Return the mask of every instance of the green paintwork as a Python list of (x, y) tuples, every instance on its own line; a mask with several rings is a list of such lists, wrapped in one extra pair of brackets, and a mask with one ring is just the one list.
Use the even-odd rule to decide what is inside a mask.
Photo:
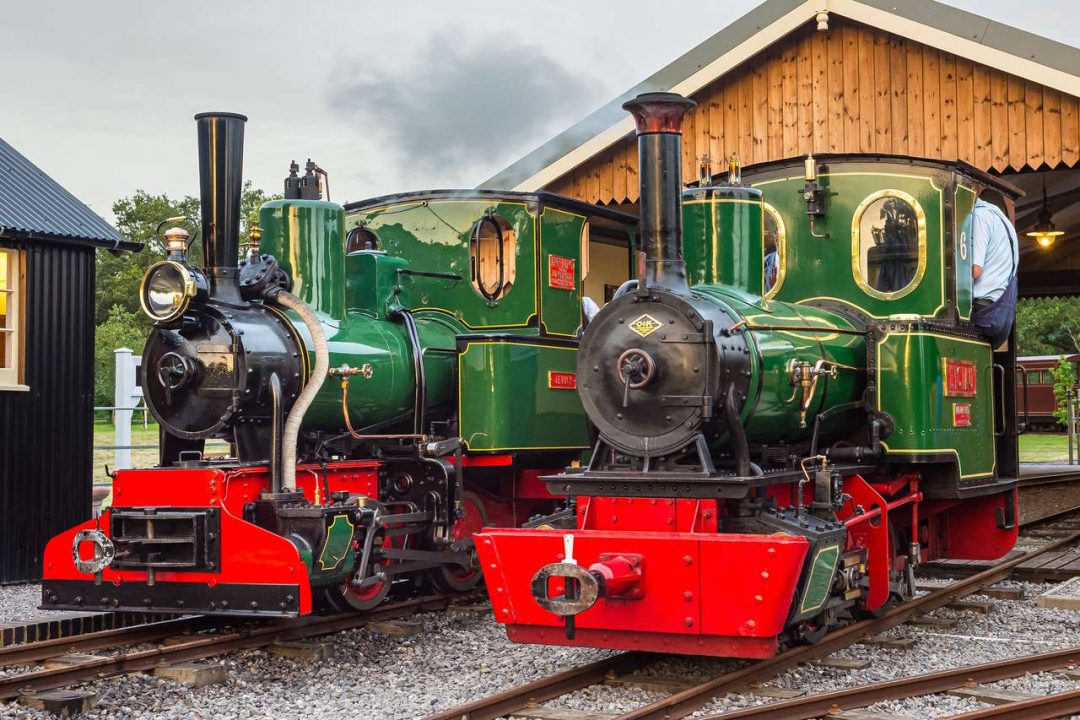
[[(748, 322), (741, 331), (751, 348), (751, 393), (741, 412), (748, 438), (752, 442), (790, 442), (809, 436), (814, 416), (830, 407), (859, 399), (865, 385), (866, 349), (862, 328), (844, 317), (823, 309), (773, 301), (769, 302), (722, 286), (699, 285), (692, 288), (700, 295), (711, 299)], [(856, 368), (852, 370), (839, 370), (837, 378), (819, 381), (807, 412), (808, 428), (799, 427), (799, 410), (802, 400), (801, 390), (792, 386), (790, 380), (790, 364), (794, 359), (814, 363), (821, 359)], [(831, 428), (843, 420), (842, 414), (823, 427), (823, 440), (829, 438)]]
[[(321, 315), (329, 346), (331, 368), (346, 364), (357, 369), (370, 364), (371, 378), (355, 375), (350, 379), (348, 391), (350, 418), (355, 429), (378, 427), (377, 432), (398, 431), (411, 432), (411, 420), (415, 391), (411, 353), (404, 326), (399, 322), (375, 319), (363, 314), (349, 314), (345, 321), (338, 323)], [(424, 353), (427, 407), (450, 406), (453, 400), (455, 364), (455, 327), (442, 320), (424, 320), (417, 318), (417, 327)], [(328, 377), (305, 417), (304, 428), (338, 432), (343, 426), (340, 379)], [(293, 323), (305, 346), (312, 348), (309, 332), (296, 316), (290, 313)], [(314, 364), (314, 353), (309, 350), (309, 367)]]
[(322, 550), (319, 557), (319, 572), (330, 572), (340, 569), (345, 559), (349, 556), (355, 528), (346, 514), (335, 515), (326, 531), (326, 535)]
[(707, 187), (685, 191), (683, 195), (683, 228), (685, 255), (688, 279), (691, 284), (708, 284), (723, 285), (742, 290), (753, 296), (761, 296), (763, 292), (763, 212), (760, 192), (749, 188), (739, 187)]
[(973, 284), (972, 271), (971, 211), (976, 198), (974, 190), (966, 186), (958, 184), (955, 189), (954, 218), (954, 226), (955, 249), (954, 264), (957, 269), (956, 286), (956, 305), (960, 318), (966, 320), (970, 319), (972, 306), (972, 288)]
[[(293, 291), (316, 310), (329, 342), (331, 367), (369, 368), (371, 376), (355, 375), (348, 380), (348, 414), (355, 429), (365, 432), (411, 432), (416, 389), (411, 351), (405, 330), (395, 311), (403, 308), (413, 312), (423, 350), (427, 408), (440, 417), (451, 415), (462, 391), (460, 434), (471, 439), (475, 449), (495, 451), (549, 447), (578, 448), (587, 446), (584, 414), (574, 389), (548, 389), (548, 371), (574, 373), (576, 362), (576, 342), (567, 348), (499, 342), (491, 346), (464, 342), (459, 379), (458, 340), (472, 332), (498, 333), (498, 337), (553, 336), (575, 340), (581, 320), (582, 242), (587, 217), (558, 206), (557, 198), (481, 196), (465, 192), (424, 197), (400, 197), (352, 211), (346, 220), (340, 205), (319, 201), (283, 200), (265, 204), (260, 213), (263, 252), (274, 255), (293, 279)], [(515, 233), (514, 278), (509, 293), (491, 303), (473, 287), (471, 237), (478, 220), (493, 213)], [(342, 380), (328, 377), (304, 418), (305, 430), (343, 431)], [(347, 230), (361, 225), (375, 235), (376, 248), (345, 254)], [(572, 261), (572, 288), (552, 287), (550, 256)], [(310, 334), (293, 312), (284, 312), (308, 352), (308, 368), (314, 364)], [(429, 277), (418, 273), (458, 274), (462, 279)], [(520, 409), (507, 420), (507, 406)]]
[(382, 251), (365, 250), (351, 253), (345, 256), (345, 297), (349, 312), (358, 312), (377, 319), (387, 319), (391, 309), (408, 306), (408, 290), (411, 286), (411, 276), (400, 274), (399, 270), (407, 269), (410, 265), (406, 260), (388, 255)]
[[(536, 334), (540, 331), (535, 327), (538, 311), (537, 284), (536, 218), (524, 202), (505, 201), (462, 197), (463, 199), (407, 200), (350, 214), (346, 221), (349, 229), (362, 225), (375, 234), (379, 249), (393, 256), (407, 258), (413, 271), (458, 274), (462, 280), (452, 280), (415, 276), (411, 278), (411, 308), (418, 312), (426, 311), (439, 312), (453, 316), (469, 329), (496, 329)], [(491, 304), (472, 286), (470, 239), (476, 223), (489, 212), (499, 216), (511, 226), (516, 238), (515, 279), (507, 295)]]
[(297, 536), (290, 536), (290, 540), (297, 549), (302, 562), (307, 569), (309, 578), (316, 578), (318, 574), (315, 568), (311, 547), (308, 543)]
[[(936, 316), (945, 309), (943, 229), (945, 177), (922, 168), (899, 164), (876, 163), (865, 170), (822, 172), (820, 181), (827, 194), (825, 217), (815, 220), (815, 232), (829, 234), (828, 238), (811, 238), (805, 203), (800, 192), (804, 182), (802, 174), (754, 182), (754, 187), (763, 190), (767, 202), (777, 209), (784, 221), (786, 232), (786, 275), (776, 295), (779, 300), (802, 302), (815, 299), (833, 299), (852, 305), (873, 316), (883, 318), (896, 313)], [(913, 196), (922, 207), (926, 220), (927, 258), (925, 272), (917, 287), (905, 296), (895, 299), (883, 299), (871, 296), (856, 283), (852, 270), (852, 222), (856, 208), (868, 195), (886, 188), (900, 190)]]
[(470, 451), (501, 451), (513, 449), (582, 449), (588, 446), (585, 417), (576, 391), (572, 388), (560, 389), (549, 388), (549, 372), (575, 374), (578, 348), (524, 342), (507, 337), (496, 340), (478, 339), (467, 343), (460, 356), (459, 369), (460, 384), (459, 401), (460, 433)]
[(840, 545), (831, 545), (819, 549), (811, 562), (809, 573), (802, 592), (799, 613), (803, 614), (810, 613), (820, 608), (828, 598), (835, 574), (836, 567), (840, 556)]
[[(348, 391), (350, 419), (356, 429), (371, 428), (381, 433), (391, 430), (410, 432), (415, 393), (411, 353), (403, 323), (388, 318), (390, 310), (407, 304), (410, 282), (399, 282), (399, 270), (410, 266), (407, 261), (380, 251), (362, 251), (344, 255), (344, 212), (340, 205), (323, 201), (281, 200), (265, 203), (260, 210), (261, 252), (274, 255), (293, 280), (292, 292), (311, 305), (320, 319), (329, 344), (331, 368), (346, 364), (354, 368), (371, 367), (371, 377), (351, 376)], [(427, 407), (450, 406), (453, 402), (455, 363), (455, 334), (463, 329), (447, 318), (432, 322), (416, 321), (424, 354)], [(344, 425), (341, 381), (328, 377), (305, 417), (304, 428), (339, 432)], [(315, 363), (309, 331), (292, 312), (286, 313), (308, 351), (308, 368)]]
[[(581, 260), (582, 234), (586, 220), (583, 216), (545, 206), (540, 218), (541, 254), (540, 266), (541, 280), (541, 311), (543, 327), (547, 334), (575, 338), (581, 322), (582, 265)], [(574, 262), (573, 290), (553, 286), (550, 275), (551, 255)]]
[(338, 320), (345, 317), (344, 210), (339, 204), (324, 201), (302, 200), (277, 200), (262, 204), (260, 211), (260, 226), (263, 232), (260, 251), (274, 256), (293, 280), (292, 292), (318, 311)]
[[(918, 461), (920, 456), (955, 456), (961, 481), (989, 476), (995, 471), (992, 357), (988, 343), (921, 330), (909, 331), (888, 331), (877, 343), (877, 401), (879, 409), (889, 413), (895, 424), (894, 433), (883, 443), (888, 455)], [(945, 397), (944, 358), (975, 362), (977, 376), (976, 397)], [(953, 427), (953, 406), (958, 403), (970, 405), (970, 427)]]

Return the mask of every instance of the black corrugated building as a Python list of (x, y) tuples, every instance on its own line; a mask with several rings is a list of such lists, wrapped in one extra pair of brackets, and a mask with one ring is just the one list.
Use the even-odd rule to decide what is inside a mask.
[(89, 517), (91, 505), (91, 477), (94, 334), (95, 249), (136, 250), (142, 246), (124, 240), (116, 230), (0, 138), (0, 584), (39, 579), (42, 550), (51, 536)]

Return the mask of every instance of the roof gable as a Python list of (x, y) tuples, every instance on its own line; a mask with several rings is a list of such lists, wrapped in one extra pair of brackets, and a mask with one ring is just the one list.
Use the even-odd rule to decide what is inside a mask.
[(1080, 96), (1080, 49), (1030, 34), (932, 0), (906, 0), (903, 6), (904, 15), (897, 14), (892, 0), (768, 0), (681, 57), (480, 185), (484, 188), (501, 188), (529, 191), (544, 187), (633, 132), (633, 120), (620, 108), (624, 101), (644, 91), (671, 91), (690, 96), (790, 34), (814, 21), (816, 14), (822, 10), (936, 48), (1073, 96)]
[(0, 138), (0, 233), (68, 240), (117, 249), (135, 250), (141, 248), (140, 244), (125, 240), (118, 231), (7, 143)]

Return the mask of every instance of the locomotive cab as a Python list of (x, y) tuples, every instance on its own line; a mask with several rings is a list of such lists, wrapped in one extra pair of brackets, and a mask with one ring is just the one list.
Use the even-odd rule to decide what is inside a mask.
[[(343, 206), (323, 198), (325, 171), (309, 160), (303, 177), (294, 162), (282, 197), (259, 208), (259, 229), (241, 261), (239, 245), (244, 116), (219, 113), (197, 115), (203, 243), (202, 264), (187, 256), (187, 231), (167, 232), (168, 259), (150, 268), (141, 291), (143, 308), (155, 322), (141, 362), (147, 404), (162, 430), (158, 467), (119, 470), (113, 480), (113, 504), (100, 516), (51, 539), (44, 555), (43, 607), (295, 617), (321, 609), (364, 610), (379, 604), (391, 591), (468, 590), (481, 580), (472, 535), (484, 525), (516, 526), (561, 504), (537, 477), (559, 472), (588, 445), (586, 421), (573, 390), (589, 227), (631, 243), (631, 218), (552, 195), (462, 191), (418, 193)], [(227, 440), (229, 452), (215, 457), (203, 453), (209, 439)]]
[[(852, 318), (867, 328), (867, 385), (875, 410), (888, 414), (896, 429), (881, 445), (886, 461), (923, 464), (923, 491), (931, 496), (950, 497), (990, 492), (1018, 476), (1015, 352), (1011, 338), (1002, 348), (991, 348), (972, 324), (972, 276), (970, 216), (976, 198), (987, 188), (1000, 194), (1010, 208), (1021, 191), (964, 163), (891, 156), (822, 156), (811, 160), (813, 180), (808, 180), (805, 163), (785, 161), (749, 168), (742, 178), (766, 195), (766, 227), (772, 230), (782, 268), (768, 296), (778, 301), (825, 309)], [(806, 187), (826, 198), (814, 214), (807, 213)], [(924, 393), (911, 393), (913, 386), (926, 388)]]
[[(914, 594), (914, 566), (933, 558), (999, 558), (1013, 546), (1017, 533), (1015, 451), (995, 449), (996, 433), (1015, 450), (1011, 408), (997, 409), (1013, 385), (987, 342), (971, 328), (971, 262), (966, 217), (980, 187), (1010, 188), (965, 166), (904, 158), (834, 157), (768, 165), (724, 183), (685, 190), (681, 187), (681, 117), (693, 103), (676, 95), (652, 92), (625, 104), (638, 128), (642, 269), (583, 333), (577, 367), (581, 402), (599, 434), (587, 466), (548, 479), (550, 489), (569, 496), (572, 512), (551, 516), (527, 529), (487, 529), (477, 537), (496, 616), (515, 641), (756, 658), (772, 656), (783, 642), (816, 639), (831, 628)], [(774, 252), (776, 272), (765, 278), (765, 251)]]

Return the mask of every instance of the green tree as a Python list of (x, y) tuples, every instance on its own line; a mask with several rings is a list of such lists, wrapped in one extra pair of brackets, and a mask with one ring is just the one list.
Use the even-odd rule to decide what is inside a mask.
[(144, 332), (149, 332), (151, 323), (140, 310), (138, 292), (142, 278), (149, 267), (164, 257), (164, 249), (155, 235), (157, 225), (165, 218), (183, 215), (198, 217), (198, 199), (189, 196), (176, 201), (165, 195), (152, 195), (140, 189), (133, 196), (117, 200), (112, 207), (117, 229), (129, 240), (144, 243), (144, 248), (140, 252), (115, 254), (108, 251), (99, 251), (97, 258), (97, 290), (95, 316), (98, 326), (107, 320), (114, 306), (122, 306)]
[(138, 321), (138, 316), (129, 312), (122, 306), (118, 304), (111, 308), (104, 323), (99, 324), (96, 329), (95, 360), (95, 394), (94, 405), (99, 406), (112, 406), (114, 399), (115, 360), (114, 350), (124, 347), (131, 349), (135, 355), (141, 355), (147, 335)]
[(1050, 370), (1054, 383), (1053, 391), (1056, 402), (1055, 417), (1062, 426), (1067, 425), (1068, 420), (1067, 397), (1076, 384), (1076, 373), (1075, 366), (1066, 360), (1064, 356), (1059, 356), (1058, 364)]
[(258, 222), (258, 213), (261, 206), (266, 202), (283, 198), (283, 194), (267, 194), (263, 189), (255, 188), (250, 180), (244, 183), (241, 201), (242, 224), (241, 231), (241, 245), (250, 235), (251, 227)]
[(1070, 354), (1080, 352), (1080, 298), (1072, 297), (1023, 298), (1016, 307), (1017, 355), (1037, 355)]
[[(139, 290), (142, 279), (150, 266), (164, 258), (165, 250), (156, 234), (157, 226), (166, 218), (180, 216), (191, 217), (195, 227), (199, 228), (200, 201), (191, 195), (176, 199), (164, 194), (155, 195), (140, 189), (131, 196), (118, 199), (112, 206), (116, 228), (129, 240), (145, 244), (139, 253), (99, 251), (96, 260), (96, 290), (95, 321), (98, 327), (97, 343), (98, 353), (108, 354), (107, 373), (102, 372), (102, 358), (98, 358), (95, 382), (95, 405), (112, 405), (112, 350), (126, 345), (139, 354), (153, 324), (140, 309)], [(245, 181), (241, 198), (241, 245), (249, 237), (252, 224), (257, 221), (259, 207), (265, 202), (282, 197), (253, 187), (252, 181)], [(189, 262), (197, 267), (202, 265), (202, 237), (196, 237), (189, 249)], [(122, 336), (117, 335), (120, 322), (127, 324), (128, 332)]]
[[(191, 196), (174, 199), (165, 194), (154, 195), (139, 189), (134, 195), (117, 200), (112, 207), (117, 229), (128, 239), (145, 244), (143, 250), (136, 253), (123, 253), (99, 252), (97, 260), (97, 300), (95, 314), (97, 324), (104, 323), (114, 305), (120, 305), (138, 317), (138, 321), (148, 332), (151, 322), (140, 312), (138, 291), (142, 278), (149, 267), (164, 258), (165, 250), (155, 233), (160, 222), (168, 217), (185, 216), (193, 219), (195, 227), (199, 227), (200, 204), (198, 198)], [(241, 200), (241, 245), (249, 236), (252, 223), (257, 222), (258, 210), (263, 203), (282, 196), (268, 194), (248, 181), (244, 184)], [(192, 265), (202, 266), (202, 237), (196, 237), (189, 250), (189, 261)]]

